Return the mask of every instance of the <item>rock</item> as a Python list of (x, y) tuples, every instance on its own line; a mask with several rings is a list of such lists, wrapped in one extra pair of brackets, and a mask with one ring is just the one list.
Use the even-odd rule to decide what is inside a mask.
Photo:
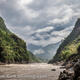
[(51, 71), (56, 71), (56, 69), (52, 69)]
[(80, 61), (78, 61), (74, 66), (74, 80), (80, 80)]
[(69, 73), (67, 70), (63, 70), (65, 71), (61, 72), (58, 80), (73, 80), (73, 73)]
[(59, 68), (61, 69), (65, 69), (67, 67), (63, 66), (61, 67)]
[[(58, 80), (80, 80), (80, 60), (79, 60), (74, 64), (73, 71), (70, 72), (70, 69), (69, 70), (65, 70), (63, 72), (61, 72)], [(73, 72), (74, 71), (74, 72)]]
[(77, 80), (80, 80), (80, 78), (79, 76)]

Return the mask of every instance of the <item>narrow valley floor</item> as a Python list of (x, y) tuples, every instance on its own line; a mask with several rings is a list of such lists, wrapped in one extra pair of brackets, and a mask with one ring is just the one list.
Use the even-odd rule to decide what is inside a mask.
[(59, 73), (64, 69), (60, 69), (60, 66), (54, 66), (50, 64), (42, 63), (36, 63), (32, 64), (16, 64), (4, 65), (0, 65), (0, 80), (57, 80), (59, 75)]

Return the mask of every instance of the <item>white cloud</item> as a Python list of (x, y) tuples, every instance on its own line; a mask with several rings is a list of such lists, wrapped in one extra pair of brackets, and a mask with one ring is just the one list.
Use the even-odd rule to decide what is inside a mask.
[(32, 3), (34, 0), (18, 0), (17, 4), (19, 7), (17, 9), (21, 10), (26, 18), (28, 18), (28, 20), (30, 20), (39, 16), (39, 13), (29, 8), (28, 9), (28, 5)]
[[(66, 5), (63, 6), (59, 8), (61, 9), (59, 10), (58, 11), (56, 18), (49, 22), (49, 23), (58, 24), (63, 24), (61, 23), (66, 24), (72, 19), (72, 18), (74, 15), (73, 16), (74, 12), (70, 6)], [(60, 13), (60, 14), (59, 15), (59, 13)]]
[(33, 0), (19, 0), (19, 3), (22, 5), (26, 5), (30, 4)]
[(72, 30), (74, 26), (72, 26), (70, 27), (60, 31), (54, 31), (50, 34), (52, 35), (56, 35), (55, 36), (61, 37), (61, 39), (63, 39), (69, 35)]
[[(69, 27), (63, 30), (59, 31), (53, 31), (51, 34), (52, 38), (51, 36), (48, 40), (44, 40), (44, 36), (43, 38), (42, 36), (38, 34), (38, 38), (39, 37), (42, 39), (40, 40), (33, 40), (33, 38), (32, 38), (29, 40), (27, 41), (31, 41), (27, 43), (31, 43), (35, 45), (39, 45), (44, 47), (50, 44), (54, 44), (59, 42), (69, 35), (71, 31), (73, 28), (73, 26), (72, 26), (70, 27)], [(47, 34), (46, 33), (46, 35), (47, 35)]]
[(55, 28), (53, 26), (49, 26), (41, 29), (39, 29), (35, 32), (40, 32), (38, 33), (43, 32), (47, 32)]
[(32, 44), (44, 47), (50, 44), (54, 44), (62, 40), (63, 37), (58, 36), (56, 37), (50, 37), (50, 39), (48, 40), (40, 39), (42, 40), (34, 40), (31, 38), (27, 39), (28, 43), (28, 44)]
[(37, 54), (43, 54), (44, 52), (44, 50), (42, 49), (37, 49), (39, 50), (35, 50), (34, 52), (35, 56)]

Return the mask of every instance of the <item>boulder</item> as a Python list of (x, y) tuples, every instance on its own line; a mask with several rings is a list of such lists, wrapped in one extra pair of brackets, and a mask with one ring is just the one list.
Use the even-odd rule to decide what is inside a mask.
[(78, 61), (74, 66), (74, 80), (80, 80), (80, 61)]
[(67, 70), (63, 70), (65, 71), (61, 72), (58, 80), (73, 80), (73, 73), (69, 73)]

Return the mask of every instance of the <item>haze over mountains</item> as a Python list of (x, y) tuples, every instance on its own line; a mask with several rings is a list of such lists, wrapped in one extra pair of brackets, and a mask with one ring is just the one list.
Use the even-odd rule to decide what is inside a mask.
[(59, 42), (55, 44), (51, 44), (44, 47), (35, 45), (30, 44), (32, 45), (29, 45), (29, 47), (31, 51), (31, 52), (35, 53), (33, 54), (45, 61), (50, 61), (48, 60), (52, 59), (55, 54), (57, 49), (59, 46), (60, 42)]

